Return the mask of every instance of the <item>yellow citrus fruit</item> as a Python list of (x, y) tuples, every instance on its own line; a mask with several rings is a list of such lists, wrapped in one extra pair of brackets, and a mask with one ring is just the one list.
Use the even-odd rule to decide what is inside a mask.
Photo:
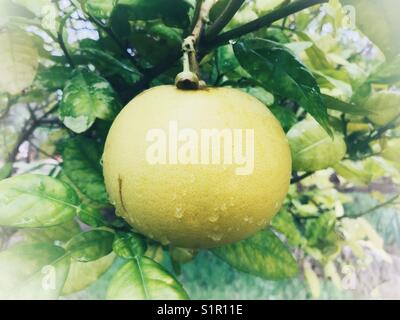
[[(159, 86), (143, 92), (131, 101), (116, 118), (108, 135), (103, 156), (103, 164), (106, 187), (112, 202), (115, 206), (118, 214), (127, 220), (136, 230), (164, 244), (190, 248), (213, 247), (241, 240), (264, 228), (279, 209), (287, 193), (291, 174), (291, 156), (287, 140), (279, 123), (265, 105), (253, 97), (239, 90), (227, 88), (208, 88), (197, 90), (180, 90), (172, 86)], [(205, 138), (212, 132), (222, 134), (214, 140)]]

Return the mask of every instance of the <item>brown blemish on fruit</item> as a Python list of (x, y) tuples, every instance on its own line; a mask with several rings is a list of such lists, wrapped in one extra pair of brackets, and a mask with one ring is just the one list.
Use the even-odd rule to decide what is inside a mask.
[(124, 202), (122, 192), (122, 184), (123, 180), (122, 180), (121, 176), (118, 176), (118, 187), (120, 200), (122, 207), (125, 212), (127, 212)]

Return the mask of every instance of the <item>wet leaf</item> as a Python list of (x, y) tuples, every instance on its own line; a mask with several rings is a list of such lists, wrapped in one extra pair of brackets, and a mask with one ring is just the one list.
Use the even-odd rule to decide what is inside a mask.
[(107, 299), (112, 300), (177, 300), (188, 299), (188, 296), (179, 282), (160, 265), (151, 259), (146, 257), (139, 257), (131, 260), (124, 264), (115, 274), (110, 283), (107, 293)]
[(73, 189), (66, 184), (53, 178), (42, 175), (25, 174), (0, 181), (0, 225), (8, 226), (29, 228), (38, 227), (48, 227), (60, 224), (72, 219), (76, 214), (79, 209), (79, 200), (77, 195)]
[(293, 277), (297, 274), (298, 270), (296, 261), (286, 247), (272, 231), (271, 230), (261, 231), (249, 238), (233, 244), (212, 249), (213, 253), (236, 269), (267, 279), (274, 280), (278, 280)]
[(263, 39), (252, 39), (239, 41), (234, 45), (235, 54), (243, 68), (262, 84), (266, 90), (278, 95), (290, 98), (296, 101), (316, 119), (328, 133), (331, 133), (326, 107), (321, 97), (320, 90), (315, 79), (311, 73), (296, 57), (292, 52), (282, 45), (275, 42)]

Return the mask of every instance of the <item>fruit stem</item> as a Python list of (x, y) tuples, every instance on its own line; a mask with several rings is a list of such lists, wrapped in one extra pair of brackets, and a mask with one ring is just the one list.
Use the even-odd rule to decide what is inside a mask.
[(177, 75), (175, 80), (175, 84), (178, 89), (187, 90), (195, 90), (199, 88), (199, 78), (196, 71), (198, 68), (196, 57), (196, 54), (194, 46), (195, 41), (194, 36), (190, 36), (185, 38), (182, 45), (183, 55), (183, 71)]
[(182, 45), (183, 57), (183, 72), (178, 74), (175, 80), (175, 84), (178, 89), (189, 90), (194, 90), (199, 89), (200, 86), (205, 86), (204, 81), (199, 81), (199, 67), (196, 55), (196, 48), (198, 45), (203, 32), (205, 23), (208, 21), (208, 14), (215, 2), (215, 0), (205, 0), (196, 2), (200, 5), (199, 13), (195, 15), (195, 20), (197, 17), (197, 21), (193, 21), (193, 29), (190, 36), (186, 37), (183, 41)]

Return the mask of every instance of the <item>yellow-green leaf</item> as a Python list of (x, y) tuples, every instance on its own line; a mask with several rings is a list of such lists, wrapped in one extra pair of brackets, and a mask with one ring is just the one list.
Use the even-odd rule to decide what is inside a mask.
[(4, 91), (13, 94), (17, 94), (31, 85), (35, 77), (38, 67), (38, 53), (30, 37), (25, 33), (21, 31), (14, 31), (5, 30), (0, 33), (0, 91)]
[(130, 260), (121, 267), (114, 276), (111, 281), (107, 293), (107, 299), (112, 300), (176, 300), (189, 299), (187, 294), (179, 282), (160, 265), (151, 259), (146, 257), (141, 257)]
[(346, 145), (341, 134), (335, 132), (332, 139), (317, 122), (312, 119), (306, 119), (293, 126), (289, 131), (287, 135), (291, 150), (294, 170), (303, 171), (315, 171), (328, 168), (339, 162), (346, 155)]
[(48, 227), (60, 224), (72, 219), (79, 208), (79, 200), (77, 195), (73, 189), (66, 184), (56, 179), (42, 175), (27, 174), (10, 178), (0, 181), (0, 225), (18, 227), (27, 227), (31, 228), (38, 227)]

